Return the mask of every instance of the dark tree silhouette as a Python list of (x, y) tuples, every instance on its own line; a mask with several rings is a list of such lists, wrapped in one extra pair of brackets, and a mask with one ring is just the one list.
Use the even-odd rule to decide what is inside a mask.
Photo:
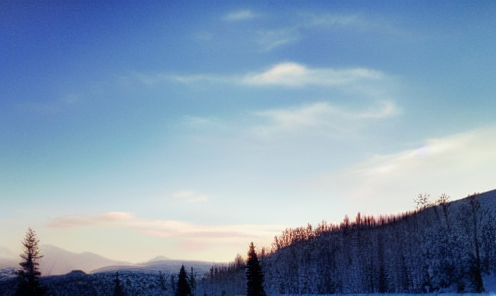
[(189, 284), (188, 281), (187, 275), (183, 264), (178, 275), (177, 289), (175, 295), (176, 296), (187, 296), (191, 295), (191, 289)]
[(191, 296), (194, 296), (194, 294), (196, 287), (196, 282), (194, 274), (194, 270), (192, 266), (191, 269), (190, 275), (188, 280), (189, 282), (191, 292)]
[(159, 285), (161, 290), (163, 291), (167, 291), (166, 283), (165, 282), (165, 278), (164, 274), (160, 271), (159, 272)]
[(120, 281), (118, 272), (116, 272), (114, 282), (115, 286), (114, 287), (114, 296), (124, 296), (125, 294), (122, 289), (121, 283)]
[(23, 242), (24, 250), (20, 256), (24, 261), (20, 263), (21, 268), (17, 273), (18, 281), (17, 296), (37, 296), (45, 294), (45, 288), (40, 285), (39, 280), (41, 274), (39, 270), (39, 265), (38, 260), (42, 258), (38, 245), (39, 241), (37, 238), (36, 233), (29, 227)]
[(249, 249), (247, 262), (246, 267), (247, 289), (247, 296), (264, 296), (266, 295), (263, 287), (264, 277), (255, 249), (253, 242), (251, 242)]
[(485, 292), (483, 284), (481, 272), (482, 272), (480, 254), (480, 246), (478, 235), (478, 230), (479, 224), (477, 219), (478, 213), (481, 207), (478, 198), (478, 194), (473, 194), (468, 197), (470, 206), (472, 222), (473, 238), (472, 236), (475, 252), (475, 256), (472, 255), (472, 262), (470, 270), (470, 277), (476, 293), (480, 293)]

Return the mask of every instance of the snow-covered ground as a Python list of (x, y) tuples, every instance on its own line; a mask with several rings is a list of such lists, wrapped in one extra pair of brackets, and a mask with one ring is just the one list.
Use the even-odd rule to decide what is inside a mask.
[[(293, 296), (398, 296), (402, 295), (409, 296), (435, 296), (439, 295), (460, 296), (496, 296), (496, 292), (492, 292), (488, 293), (437, 293), (433, 293), (415, 294), (397, 293), (375, 294), (340, 294), (320, 295), (308, 294), (294, 295), (290, 295)], [(278, 295), (281, 296), (291, 296), (289, 295)]]

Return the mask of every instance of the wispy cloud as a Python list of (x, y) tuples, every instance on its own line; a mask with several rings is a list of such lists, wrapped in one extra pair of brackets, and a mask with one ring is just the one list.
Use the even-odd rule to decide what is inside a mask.
[(256, 39), (258, 43), (262, 46), (263, 50), (268, 51), (272, 50), (276, 48), (296, 42), (300, 39), (300, 35), (297, 30), (295, 30), (292, 28), (279, 28), (281, 29), (266, 30), (262, 30), (258, 31)]
[(48, 223), (48, 227), (61, 228), (70, 228), (83, 226), (87, 226), (107, 224), (118, 222), (128, 221), (134, 218), (134, 215), (129, 213), (123, 212), (106, 212), (108, 213), (103, 213), (91, 215), (69, 216), (64, 216), (51, 219)]
[(393, 116), (399, 113), (399, 111), (392, 101), (384, 101), (377, 107), (366, 110), (356, 111), (347, 110), (333, 105), (328, 102), (317, 102), (312, 104), (289, 108), (275, 109), (256, 112), (255, 114), (266, 119), (266, 123), (252, 128), (252, 131), (260, 135), (271, 135), (275, 133), (286, 132), (296, 132), (308, 130), (318, 131), (325, 130), (329, 130), (333, 132), (340, 131), (349, 131), (358, 127), (368, 121), (373, 120), (381, 119)]
[(223, 17), (224, 20), (229, 21), (238, 21), (249, 20), (255, 18), (256, 16), (251, 10), (247, 9), (241, 9), (243, 10), (238, 10), (230, 12)]
[(375, 176), (396, 174), (416, 170), (429, 171), (433, 171), (434, 168), (448, 172), (455, 168), (462, 170), (477, 166), (483, 164), (496, 162), (496, 128), (490, 128), (471, 131), (446, 137), (440, 138), (427, 139), (421, 147), (405, 151), (390, 155), (378, 156), (368, 162), (360, 167), (353, 170), (355, 174), (372, 177)]
[[(253, 225), (249, 224), (243, 225), (202, 225), (174, 220), (142, 219), (137, 217), (133, 214), (124, 212), (110, 212), (93, 215), (67, 216), (59, 217), (53, 219), (48, 222), (48, 226), (54, 228), (71, 228), (107, 225), (117, 227), (123, 227), (133, 229), (150, 236), (165, 238), (203, 240), (216, 240), (239, 241), (248, 242), (249, 239), (260, 238), (266, 239), (278, 234), (284, 227), (280, 225)], [(191, 196), (190, 192), (180, 192), (176, 194), (179, 198)]]
[(192, 191), (188, 191), (187, 190), (183, 191), (179, 191), (174, 193), (173, 196), (174, 197), (178, 199), (183, 200), (190, 203), (203, 202), (205, 202), (209, 200), (209, 196)]
[(275, 28), (264, 28), (256, 31), (255, 41), (259, 43), (263, 50), (268, 51), (303, 40), (312, 32), (317, 30), (327, 32), (342, 30), (364, 32), (372, 32), (378, 34), (389, 34), (397, 36), (406, 33), (392, 24), (383, 20), (369, 18), (360, 14), (356, 14), (316, 13), (301, 12), (286, 18), (288, 21), (282, 22), (282, 26)]
[(172, 81), (186, 84), (203, 82), (212, 83), (223, 83), (262, 87), (267, 86), (294, 87), (316, 86), (323, 87), (340, 87), (353, 85), (360, 89), (365, 82), (378, 82), (386, 80), (386, 75), (382, 72), (377, 70), (366, 68), (349, 68), (337, 69), (328, 67), (326, 68), (312, 68), (302, 64), (294, 62), (284, 62), (273, 65), (262, 71), (228, 76), (216, 74), (194, 74), (190, 75), (168, 74), (149, 74), (151, 75), (137, 73), (133, 74), (134, 79), (138, 80), (144, 84), (151, 85), (166, 81)]
[(380, 34), (388, 34), (397, 37), (401, 35), (410, 35), (410, 33), (399, 27), (392, 22), (384, 19), (373, 18), (369, 16), (361, 14), (343, 14), (329, 13), (323, 12), (325, 13), (310, 13), (304, 14), (304, 21), (301, 26), (308, 29), (313, 29), (318, 28), (326, 30), (342, 29), (346, 28), (351, 29), (356, 31), (369, 32)]
[(316, 27), (327, 28), (346, 27), (371, 27), (371, 22), (366, 20), (361, 16), (357, 14), (346, 14), (324, 13), (319, 14), (305, 14), (303, 26), (308, 27)]
[(384, 74), (380, 71), (364, 68), (337, 69), (329, 68), (309, 68), (302, 64), (291, 62), (286, 62), (275, 65), (260, 73), (251, 73), (244, 76), (242, 82), (249, 85), (276, 85), (292, 87), (309, 86), (336, 86), (347, 85), (365, 80), (378, 80), (384, 78)]
[(435, 195), (440, 194), (449, 190), (449, 194), (454, 197), (462, 197), (474, 191), (483, 191), (493, 189), (495, 184), (492, 178), (496, 173), (496, 169), (493, 164), (496, 163), (496, 127), (477, 129), (449, 136), (428, 139), (419, 147), (387, 155), (377, 155), (365, 162), (345, 171), (339, 176), (331, 176), (335, 180), (339, 179), (339, 183), (348, 188), (342, 188), (350, 198), (358, 198), (366, 200), (376, 196), (389, 196), (394, 201), (393, 197), (408, 194), (414, 196), (420, 192), (428, 192)]
[(60, 113), (69, 108), (73, 107), (82, 100), (82, 96), (75, 94), (68, 94), (61, 97), (57, 100), (35, 101), (30, 101), (19, 103), (16, 106), (17, 110), (24, 112), (30, 112), (48, 115), (52, 115)]
[(152, 236), (167, 238), (200, 239), (221, 240), (227, 240), (246, 241), (252, 238), (271, 238), (275, 235), (279, 234), (283, 226), (279, 225), (223, 225), (217, 226), (213, 225), (198, 225), (179, 221), (163, 220), (141, 220), (136, 223), (136, 227), (146, 234)]

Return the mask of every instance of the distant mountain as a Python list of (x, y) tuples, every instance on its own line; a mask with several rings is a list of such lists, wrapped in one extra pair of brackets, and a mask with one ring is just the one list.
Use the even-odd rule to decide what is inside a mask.
[(170, 259), (164, 256), (158, 256), (156, 257), (151, 259), (146, 262), (154, 262), (168, 260)]
[(44, 245), (40, 247), (44, 256), (40, 261), (40, 269), (43, 276), (54, 275), (59, 275), (68, 273), (74, 270), (80, 270), (87, 272), (107, 266), (115, 266), (132, 265), (131, 263), (113, 260), (101, 256), (96, 254), (87, 252), (79, 254), (67, 251), (51, 245)]
[(212, 265), (210, 262), (200, 261), (176, 260), (169, 259), (163, 256), (159, 256), (152, 259), (146, 262), (135, 264), (124, 265), (108, 266), (96, 269), (91, 271), (91, 273), (96, 273), (125, 270), (130, 271), (139, 271), (143, 272), (160, 271), (170, 273), (177, 273), (183, 264), (188, 270), (191, 267), (193, 267), (195, 271), (200, 274), (208, 272)]
[(0, 271), (1, 269), (12, 268), (17, 268), (19, 265), (19, 261), (20, 263), (21, 259), (18, 260), (10, 258), (4, 258), (0, 257)]
[[(43, 276), (63, 275), (69, 273), (74, 270), (80, 270), (86, 273), (94, 273), (124, 270), (133, 271), (157, 271), (177, 273), (183, 264), (187, 268), (193, 267), (197, 273), (201, 273), (208, 272), (212, 263), (199, 261), (173, 260), (163, 256), (158, 256), (148, 261), (136, 264), (128, 262), (112, 260), (96, 254), (88, 252), (80, 253), (74, 253), (57, 247), (52, 245), (41, 245), (41, 252), (44, 257), (40, 259), (40, 270)], [(13, 268), (17, 269), (21, 260), (13, 253), (4, 248), (0, 248), (0, 270), (9, 270)]]
[(19, 266), (19, 262), (21, 261), (20, 257), (12, 251), (2, 246), (0, 246), (0, 270), (10, 268), (16, 268)]

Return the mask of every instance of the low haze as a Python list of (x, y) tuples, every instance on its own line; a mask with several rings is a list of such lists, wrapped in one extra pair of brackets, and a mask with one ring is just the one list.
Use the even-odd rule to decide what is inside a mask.
[(429, 193), (433, 200), (444, 192), (454, 199), (495, 188), (496, 159), (496, 1), (52, 1), (26, 1), (0, 0), (0, 258), (19, 253), (26, 228), (34, 228), (42, 244), (49, 244), (75, 253), (92, 252), (119, 261), (142, 262), (160, 255), (168, 258), (219, 262), (233, 260), (237, 253), (246, 254), (250, 242), (267, 247), (283, 229), (322, 221), (341, 222), (344, 216), (393, 214), (414, 209), (413, 199), (420, 193)]

